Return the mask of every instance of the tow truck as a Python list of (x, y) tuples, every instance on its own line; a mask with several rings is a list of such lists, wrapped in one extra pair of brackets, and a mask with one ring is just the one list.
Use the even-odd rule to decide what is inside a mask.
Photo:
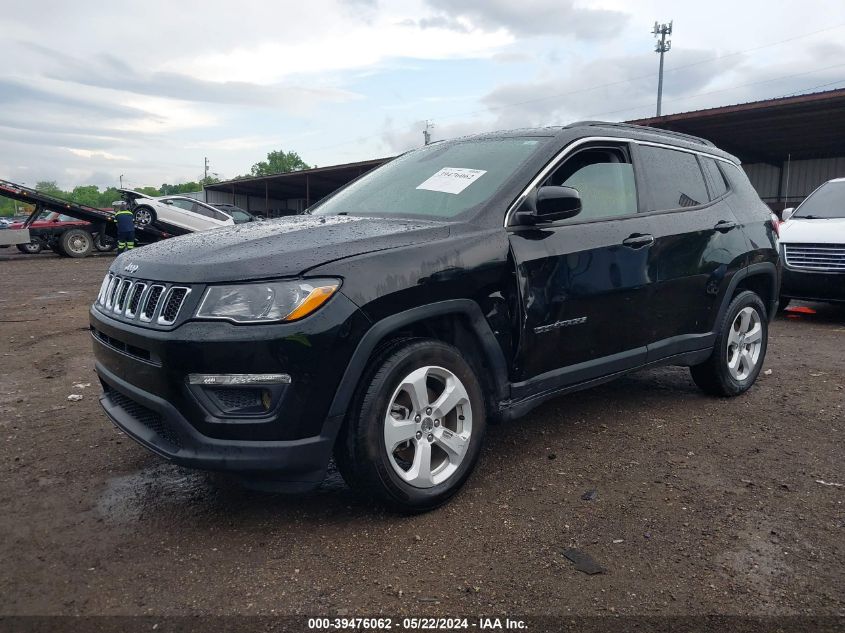
[[(104, 245), (106, 238), (114, 240), (117, 234), (113, 211), (99, 209), (65, 200), (16, 183), (0, 179), (0, 195), (28, 204), (34, 205), (34, 209), (19, 228), (0, 230), (0, 246), (21, 245), (31, 244), (33, 237), (30, 228), (45, 211), (59, 213), (66, 216), (87, 222), (87, 225), (69, 226), (67, 230), (51, 237), (47, 245), (59, 255), (78, 258), (87, 256), (96, 246), (97, 241)], [(141, 226), (136, 224), (136, 243), (146, 244), (189, 232), (169, 225), (167, 231), (151, 225)], [(125, 197), (114, 205), (125, 205), (131, 208), (132, 201)]]

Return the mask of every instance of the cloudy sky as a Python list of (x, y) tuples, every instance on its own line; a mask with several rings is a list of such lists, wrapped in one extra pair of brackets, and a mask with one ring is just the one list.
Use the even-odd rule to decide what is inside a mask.
[(0, 0), (0, 177), (29, 184), (50, 179), (67, 188), (80, 184), (115, 185), (120, 175), (132, 186), (183, 182), (201, 177), (204, 156), (221, 179), (238, 176), (273, 149), (295, 150), (310, 164), (325, 165), (390, 155), (422, 143), (424, 120), (431, 120), (435, 139), (494, 129), (563, 123), (586, 118), (625, 120), (653, 114), (658, 58), (650, 31), (655, 20), (675, 19), (671, 50), (666, 57), (664, 114), (816, 90), (845, 87), (845, 3), (841, 0), (672, 2), (665, 0), (418, 0), (198, 1)]

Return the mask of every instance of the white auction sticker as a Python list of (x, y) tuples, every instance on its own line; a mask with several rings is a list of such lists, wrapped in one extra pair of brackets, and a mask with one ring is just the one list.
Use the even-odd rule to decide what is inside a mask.
[(437, 172), (415, 188), (417, 189), (456, 194), (460, 193), (476, 180), (486, 173), (486, 171), (474, 169), (445, 167)]

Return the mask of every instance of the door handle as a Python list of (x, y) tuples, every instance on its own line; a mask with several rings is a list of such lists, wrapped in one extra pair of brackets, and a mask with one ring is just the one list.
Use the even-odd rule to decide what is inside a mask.
[(622, 244), (630, 248), (637, 249), (652, 244), (654, 241), (654, 237), (649, 234), (642, 234), (636, 233), (623, 240)]
[(714, 230), (722, 233), (726, 233), (731, 230), (737, 227), (737, 223), (733, 221), (728, 221), (722, 220), (715, 225)]

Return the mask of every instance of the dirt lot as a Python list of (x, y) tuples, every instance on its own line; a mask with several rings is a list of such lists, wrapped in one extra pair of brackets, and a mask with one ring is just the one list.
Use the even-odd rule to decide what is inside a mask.
[[(845, 615), (845, 487), (816, 482), (845, 483), (845, 310), (813, 303), (816, 314), (793, 312), (773, 323), (766, 372), (749, 393), (733, 401), (704, 397), (681, 367), (644, 371), (609, 385), (549, 402), (520, 422), (491, 428), (479, 467), (463, 492), (443, 509), (418, 517), (393, 516), (360, 503), (334, 474), (318, 492), (300, 498), (244, 491), (226, 477), (187, 471), (160, 461), (117, 431), (99, 409), (86, 311), (113, 256), (68, 261), (50, 254), (27, 256), (0, 250), (0, 424), (2, 431), (0, 498), (0, 613), (5, 614), (466, 614), (665, 614)], [(570, 546), (589, 552), (608, 571), (591, 577), (575, 570), (561, 553)], [(594, 500), (581, 500), (587, 490), (598, 491)], [(85, 397), (77, 403), (66, 398), (75, 392)]]

